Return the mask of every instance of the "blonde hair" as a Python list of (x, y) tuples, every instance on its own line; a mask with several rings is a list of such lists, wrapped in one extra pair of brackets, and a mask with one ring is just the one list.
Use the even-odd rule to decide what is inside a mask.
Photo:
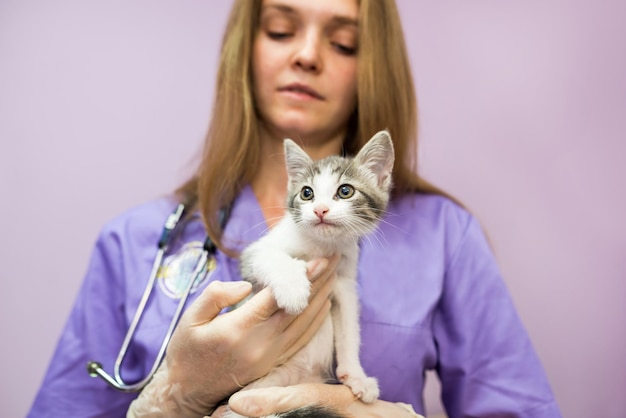
[[(260, 152), (260, 119), (256, 111), (253, 94), (252, 55), (254, 40), (259, 29), (262, 0), (236, 0), (230, 14), (222, 44), (213, 111), (199, 168), (196, 174), (176, 191), (182, 198), (200, 211), (209, 235), (220, 249), (225, 250), (222, 240), (222, 233), (218, 214), (221, 208), (230, 205), (242, 188), (253, 179)], [(393, 175), (395, 196), (416, 192), (448, 195), (420, 177), (417, 170), (417, 109), (414, 85), (398, 11), (394, 0), (359, 0), (359, 25), (358, 55), (357, 106), (349, 121), (344, 146), (346, 155), (354, 155), (376, 131), (387, 128), (393, 139), (396, 157)]]

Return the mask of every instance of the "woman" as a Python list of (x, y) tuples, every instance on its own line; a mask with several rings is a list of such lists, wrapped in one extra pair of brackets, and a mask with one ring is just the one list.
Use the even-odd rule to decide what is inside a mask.
[[(379, 378), (382, 399), (368, 406), (355, 398), (344, 385), (307, 385), (242, 392), (230, 398), (230, 406), (240, 414), (258, 416), (316, 402), (353, 416), (415, 417), (409, 406), (423, 412), (424, 370), (436, 369), (442, 382), (442, 398), (449, 416), (499, 416), (556, 417), (560, 415), (540, 364), (510, 300), (481, 229), (473, 217), (442, 192), (416, 176), (416, 107), (413, 85), (397, 10), (392, 0), (319, 0), (315, 2), (292, 0), (240, 0), (234, 4), (223, 42), (214, 110), (203, 158), (196, 176), (180, 188), (173, 198), (164, 198), (127, 212), (105, 228), (97, 245), (85, 282), (30, 415), (35, 416), (122, 416), (131, 402), (128, 417), (222, 415), (218, 403), (283, 361), (306, 343), (329, 308), (328, 299), (336, 260), (316, 259), (307, 264), (314, 295), (306, 312), (294, 318), (277, 309), (268, 291), (261, 292), (238, 310), (218, 316), (221, 309), (243, 299), (251, 289), (240, 281), (235, 254), (281, 218), (287, 190), (281, 143), (286, 136), (298, 140), (315, 159), (338, 153), (354, 154), (375, 131), (389, 129), (396, 152), (394, 197), (379, 233), (385, 239), (363, 242), (359, 270), (363, 364), (367, 374)], [(219, 249), (216, 254), (217, 267), (201, 285), (170, 343), (164, 364), (138, 398), (109, 389), (102, 381), (88, 378), (83, 365), (90, 359), (105, 359), (104, 368), (110, 370), (143, 288), (139, 280), (148, 275), (162, 221), (180, 200), (192, 209), (176, 237), (152, 303), (131, 348), (134, 354), (124, 362), (125, 380), (137, 379), (148, 371), (177, 295), (168, 286), (169, 270), (201, 245), (206, 232)], [(229, 208), (228, 221), (222, 223), (223, 208)], [(99, 294), (96, 303), (87, 294)]]

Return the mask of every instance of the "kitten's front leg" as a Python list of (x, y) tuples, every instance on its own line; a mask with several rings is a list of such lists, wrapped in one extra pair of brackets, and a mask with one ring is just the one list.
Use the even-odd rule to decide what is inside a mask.
[(337, 366), (336, 373), (340, 381), (351, 388), (352, 392), (364, 402), (371, 403), (379, 397), (379, 387), (376, 379), (366, 375), (361, 365), (359, 353), (361, 339), (360, 334), (358, 300), (357, 290), (354, 279), (338, 278), (335, 287), (333, 294), (334, 299), (332, 311), (332, 316), (334, 329)]
[(255, 283), (270, 287), (278, 306), (290, 314), (299, 314), (307, 307), (310, 294), (310, 282), (307, 276), (306, 262), (292, 257), (288, 254), (278, 249), (268, 248), (253, 245), (243, 252), (241, 258), (242, 274), (245, 279)]

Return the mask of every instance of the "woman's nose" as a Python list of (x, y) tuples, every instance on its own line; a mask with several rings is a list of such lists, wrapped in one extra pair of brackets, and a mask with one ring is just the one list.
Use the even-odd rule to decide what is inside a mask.
[(294, 64), (303, 70), (313, 72), (317, 72), (321, 71), (322, 67), (321, 42), (320, 36), (312, 30), (311, 32), (305, 34), (297, 45), (294, 57)]

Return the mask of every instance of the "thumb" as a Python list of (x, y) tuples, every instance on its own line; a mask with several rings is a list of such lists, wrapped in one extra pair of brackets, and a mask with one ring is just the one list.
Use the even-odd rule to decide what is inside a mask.
[(234, 412), (247, 416), (256, 417), (283, 412), (299, 407), (301, 402), (294, 398), (294, 392), (292, 387), (272, 387), (266, 388), (252, 389), (238, 392), (232, 395), (229, 401), (229, 405)]
[(342, 411), (355, 401), (355, 397), (347, 386), (341, 385), (305, 383), (284, 387), (273, 387), (252, 389), (238, 392), (232, 395), (229, 401), (229, 405), (233, 411), (243, 415), (255, 417), (284, 412), (305, 406), (316, 405), (326, 406), (332, 409)]
[(227, 282), (214, 281), (208, 285), (190, 307), (188, 311), (188, 318), (193, 323), (210, 321), (216, 317), (222, 309), (237, 303), (244, 299), (251, 291), (252, 287), (251, 283), (245, 281)]

